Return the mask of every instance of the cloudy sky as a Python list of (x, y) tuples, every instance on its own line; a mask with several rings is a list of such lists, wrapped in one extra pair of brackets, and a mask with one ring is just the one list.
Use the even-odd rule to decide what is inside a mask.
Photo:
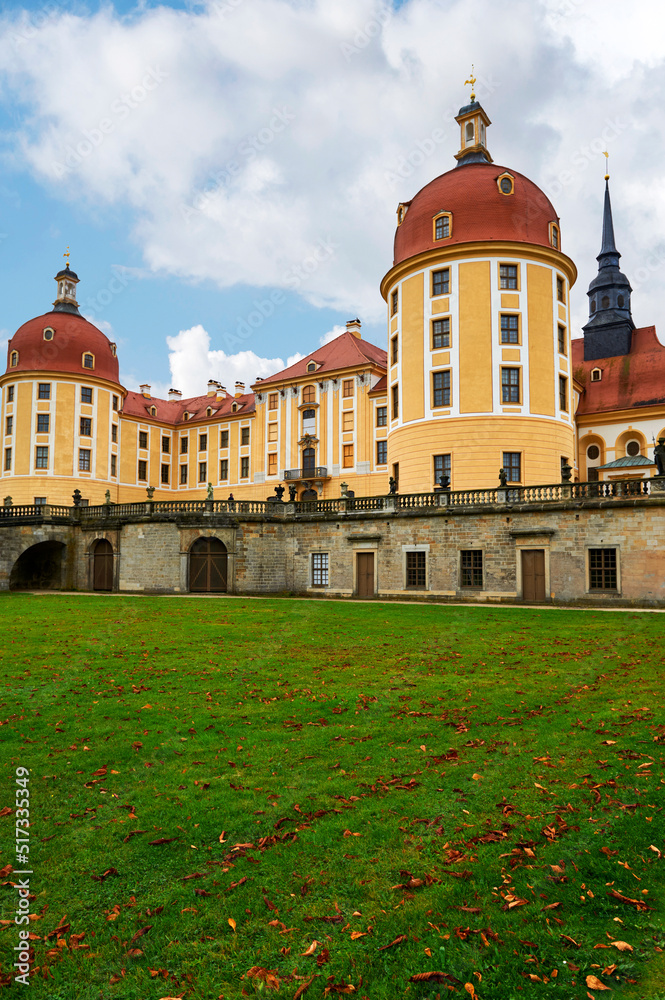
[(314, 349), (358, 315), (368, 339), (385, 346), (384, 307), (377, 287), (391, 263), (396, 206), (435, 176), (453, 167), (459, 143), (453, 116), (469, 96), (464, 81), (475, 63), (478, 95), (492, 120), (487, 142), (495, 161), (527, 174), (547, 192), (561, 217), (563, 247), (580, 269), (573, 296), (576, 327), (587, 319), (586, 288), (594, 273), (599, 245), (605, 149), (609, 151), (615, 226), (623, 267), (635, 289), (632, 306), (637, 325), (657, 324), (665, 341), (665, 52), (662, 45), (665, 12), (654, 0), (632, 0), (629, 18), (620, 0), (402, 0), (214, 0), (198, 3), (80, 3), (74, 0), (4, 4), (0, 18), (0, 243), (4, 280), (0, 339), (50, 307), (64, 250), (70, 244), (82, 308), (119, 346), (122, 377), (129, 388), (148, 381), (159, 394), (172, 384), (189, 394), (203, 392), (208, 378), (253, 380)]

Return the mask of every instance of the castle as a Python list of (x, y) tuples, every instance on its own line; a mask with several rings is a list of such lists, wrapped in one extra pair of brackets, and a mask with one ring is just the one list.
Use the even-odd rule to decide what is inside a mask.
[[(148, 496), (149, 514), (203, 510), (204, 503), (228, 502), (219, 516), (266, 514), (260, 503), (288, 489), (292, 514), (335, 514), (339, 498), (354, 498), (355, 510), (384, 510), (386, 494), (402, 498), (391, 511), (420, 494), (447, 502), (522, 503), (537, 497), (586, 500), (633, 495), (650, 498), (649, 531), (662, 531), (651, 481), (664, 468), (655, 441), (665, 437), (665, 351), (653, 327), (635, 328), (631, 312), (631, 285), (619, 267), (607, 177), (597, 275), (588, 289), (589, 317), (580, 337), (571, 337), (570, 296), (578, 272), (562, 248), (564, 238), (558, 214), (544, 193), (522, 173), (493, 163), (486, 140), (490, 119), (473, 94), (456, 118), (461, 132), (456, 165), (398, 206), (393, 265), (380, 284), (387, 309), (387, 352), (362, 339), (360, 320), (349, 321), (343, 334), (286, 369), (231, 392), (212, 379), (203, 395), (185, 399), (175, 387), (165, 400), (153, 397), (148, 383), (135, 392), (121, 386), (115, 344), (78, 312), (76, 275), (68, 265), (56, 275), (57, 293), (52, 310), (25, 323), (9, 341), (6, 372), (1, 376), (2, 474), (6, 505), (33, 512), (75, 503), (102, 511), (104, 517), (141, 516)], [(393, 594), (415, 585), (431, 589), (427, 557), (419, 555), (396, 567)], [(489, 571), (485, 556), (472, 557), (464, 576), (461, 549), (446, 594), (453, 595), (469, 578), (482, 590)], [(103, 589), (120, 586), (118, 538), (100, 533), (110, 568)], [(170, 571), (168, 589), (195, 589), (183, 538), (179, 541), (182, 569)], [(613, 585), (595, 589), (590, 561), (582, 567), (577, 595), (598, 589), (620, 593), (618, 572), (597, 578)], [(491, 593), (523, 596), (520, 564)], [(539, 595), (554, 594), (544, 554), (539, 564)], [(295, 589), (314, 587), (315, 567), (309, 556)], [(588, 550), (613, 560), (603, 529)], [(80, 569), (78, 585), (93, 586), (93, 569)], [(341, 593), (358, 593), (358, 567)], [(227, 589), (209, 585), (214, 560), (209, 549), (205, 589)], [(328, 555), (318, 574), (330, 584)], [(530, 548), (543, 554), (547, 546), (535, 539)], [(647, 592), (635, 576), (634, 597)], [(380, 591), (374, 563), (371, 590)], [(249, 589), (261, 589), (261, 572)], [(652, 592), (660, 600), (661, 582)]]

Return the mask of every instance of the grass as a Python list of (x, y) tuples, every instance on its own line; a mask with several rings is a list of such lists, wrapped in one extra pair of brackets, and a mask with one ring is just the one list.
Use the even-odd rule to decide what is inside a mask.
[[(243, 996), (396, 998), (477, 997), (488, 1000), (550, 995), (567, 1000), (606, 995), (596, 983), (625, 998), (665, 998), (664, 807), (663, 617), (649, 614), (265, 600), (5, 595), (0, 602), (4, 647), (0, 720), (3, 769), (0, 808), (14, 805), (15, 767), (30, 768), (31, 945), (34, 949), (32, 995), (57, 1000), (154, 1000), (169, 997), (234, 1000)], [(17, 943), (15, 872), (4, 872), (0, 982), (8, 984)], [(14, 849), (14, 814), (0, 818), (0, 866), (18, 867)]]

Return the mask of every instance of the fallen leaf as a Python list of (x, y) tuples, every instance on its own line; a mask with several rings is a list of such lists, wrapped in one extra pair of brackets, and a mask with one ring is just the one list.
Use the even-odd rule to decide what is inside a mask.
[(407, 935), (400, 935), (393, 940), (393, 941), (386, 945), (378, 948), (379, 951), (386, 950), (404, 942), (409, 939)]
[(0, 871), (0, 877), (3, 878), (5, 877), (13, 871), (12, 865), (7, 863)]
[(293, 1000), (299, 1000), (309, 988), (318, 976), (318, 974), (314, 974), (309, 980), (304, 983), (299, 987), (294, 995)]
[(611, 889), (607, 894), (607, 895), (624, 903), (635, 906), (639, 910), (650, 910), (654, 908), (649, 906), (643, 901), (630, 898), (615, 890)]
[(367, 936), (367, 932), (352, 931), (350, 937), (351, 935), (351, 940), (356, 940), (364, 936)]
[(634, 948), (630, 944), (624, 941), (617, 940), (610, 943), (621, 952), (632, 952)]
[(137, 948), (132, 948), (134, 949), (129, 949), (127, 950), (127, 954), (132, 957), (139, 957), (143, 955), (143, 951), (141, 949)]
[(102, 882), (111, 875), (119, 875), (117, 869), (112, 867), (106, 870), (99, 876), (92, 875), (91, 878), (96, 881)]
[(408, 981), (411, 982), (435, 982), (450, 983), (456, 986), (461, 985), (461, 981), (451, 975), (441, 971), (426, 971), (428, 972), (418, 973), (411, 976)]
[(474, 773), (473, 775), (472, 773), (472, 779), (475, 780), (481, 780), (482, 777), (483, 776), (478, 773)]
[(236, 932), (236, 921), (232, 918), (228, 918), (228, 923), (234, 932)]
[(3, 817), (12, 814), (12, 810), (11, 807), (3, 807), (0, 811), (0, 817)]
[(178, 839), (177, 837), (173, 837), (169, 838), (160, 838), (149, 843), (150, 846), (160, 845), (174, 841)]
[(601, 982), (596, 976), (592, 975), (587, 975), (586, 980), (586, 984), (590, 989), (603, 990), (609, 990), (610, 988)]
[(151, 930), (153, 925), (148, 925), (138, 930), (129, 942), (129, 947), (138, 939), (144, 935), (150, 930)]
[(270, 970), (266, 968), (258, 966), (254, 966), (245, 973), (251, 979), (255, 978), (264, 983), (268, 989), (280, 990), (280, 981), (278, 977), (278, 970)]
[(465, 983), (464, 986), (465, 991), (473, 998), (476, 996), (475, 991), (475, 986), (471, 983)]
[(319, 943), (315, 938), (304, 953), (301, 953), (302, 957), (314, 955)]

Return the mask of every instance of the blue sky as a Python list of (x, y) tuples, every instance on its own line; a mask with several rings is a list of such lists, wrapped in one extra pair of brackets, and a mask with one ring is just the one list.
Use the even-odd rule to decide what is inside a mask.
[(561, 216), (563, 246), (581, 272), (572, 300), (577, 328), (586, 320), (586, 292), (599, 247), (604, 149), (609, 149), (616, 231), (624, 269), (633, 283), (637, 325), (661, 324), (665, 285), (665, 190), (663, 174), (665, 71), (659, 40), (660, 8), (650, 0), (634, 0), (629, 20), (619, 0), (515, 0), (508, 7), (485, 0), (318, 0), (211, 0), (205, 3), (86, 4), (49, 0), (0, 6), (0, 244), (6, 281), (0, 339), (50, 307), (65, 248), (70, 245), (83, 311), (118, 343), (122, 377), (129, 388), (148, 381), (157, 395), (172, 384), (189, 394), (203, 391), (210, 376), (228, 384), (267, 375), (339, 331), (347, 320), (360, 315), (365, 337), (385, 346), (384, 312), (377, 286), (391, 262), (396, 206), (433, 177), (453, 166), (459, 138), (452, 118), (469, 93), (463, 84), (474, 61), (480, 97), (493, 122), (487, 140), (495, 161), (526, 173), (547, 192)]

